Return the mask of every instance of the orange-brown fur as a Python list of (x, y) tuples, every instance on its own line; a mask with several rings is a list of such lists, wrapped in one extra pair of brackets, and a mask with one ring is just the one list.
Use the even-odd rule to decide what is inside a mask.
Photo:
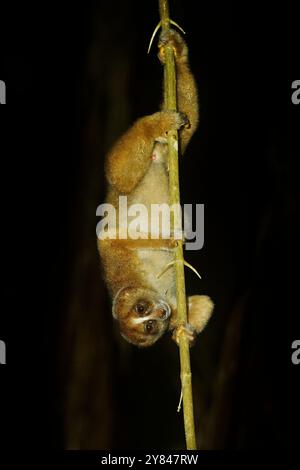
[[(113, 315), (119, 323), (122, 335), (130, 342), (139, 346), (150, 346), (168, 329), (174, 329), (174, 339), (178, 342), (178, 335), (184, 330), (191, 338), (204, 327), (212, 311), (212, 303), (207, 296), (194, 296), (189, 298), (189, 323), (193, 327), (179, 326), (177, 321), (174, 271), (172, 267), (158, 279), (158, 277), (168, 263), (174, 259), (174, 240), (150, 240), (114, 239), (97, 240), (107, 285), (113, 300)], [(161, 111), (137, 120), (133, 125), (115, 144), (107, 156), (105, 166), (106, 176), (108, 183), (108, 192), (106, 201), (115, 207), (118, 215), (118, 197), (125, 194), (128, 198), (128, 206), (135, 203), (142, 203), (149, 208), (152, 203), (169, 203), (167, 152), (166, 138), (168, 131), (176, 128), (179, 132), (181, 151), (184, 151), (198, 124), (198, 100), (195, 80), (189, 68), (187, 46), (178, 33), (173, 31), (166, 35), (161, 35), (159, 46), (159, 59), (164, 62), (164, 47), (168, 42), (173, 46), (176, 64), (178, 105), (179, 113), (168, 111)], [(123, 230), (117, 225), (117, 233)]]

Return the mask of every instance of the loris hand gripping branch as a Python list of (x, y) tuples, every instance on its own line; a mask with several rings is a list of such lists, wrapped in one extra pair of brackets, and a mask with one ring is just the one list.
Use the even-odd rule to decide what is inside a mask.
[[(187, 302), (189, 323), (185, 325), (178, 325), (176, 305), (175, 275), (173, 266), (159, 278), (158, 277), (168, 263), (174, 260), (174, 239), (152, 239), (144, 234), (144, 239), (118, 239), (125, 227), (117, 221), (116, 230), (116, 239), (98, 237), (98, 245), (107, 285), (113, 300), (112, 309), (113, 316), (118, 322), (122, 336), (131, 343), (141, 347), (151, 346), (168, 330), (173, 330), (173, 338), (178, 342), (178, 334), (185, 333), (191, 341), (205, 326), (212, 312), (213, 304), (209, 297), (202, 295), (188, 297)], [(118, 221), (119, 209), (119, 196), (127, 196), (128, 208), (132, 204), (140, 203), (150, 209), (151, 204), (169, 203), (167, 154), (168, 153), (166, 137), (169, 131), (175, 129), (179, 131), (181, 151), (183, 153), (198, 124), (198, 102), (196, 85), (188, 63), (188, 50), (184, 41), (176, 31), (160, 35), (159, 50), (159, 59), (164, 64), (164, 47), (168, 42), (173, 46), (176, 64), (178, 108), (181, 112), (161, 111), (137, 120), (133, 126), (117, 141), (106, 158), (106, 176), (108, 183), (108, 192), (106, 201), (115, 207)]]

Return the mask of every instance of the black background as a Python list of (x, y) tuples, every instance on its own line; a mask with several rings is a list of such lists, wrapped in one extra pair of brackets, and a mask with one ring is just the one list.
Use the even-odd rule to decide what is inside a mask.
[[(86, 219), (82, 215), (88, 206), (94, 217), (92, 228), (87, 238), (94, 243), (95, 209), (104, 197), (103, 163), (104, 153), (115, 138), (137, 117), (156, 111), (160, 102), (161, 72), (154, 51), (147, 57), (148, 40), (158, 20), (157, 2), (131, 2), (72, 2), (12, 3), (1, 6), (1, 38), (0, 77), (7, 85), (7, 105), (0, 108), (2, 295), (0, 325), (0, 338), (7, 344), (7, 365), (0, 368), (1, 388), (1, 445), (52, 450), (70, 447), (64, 428), (67, 373), (62, 365), (65, 355), (62, 345), (75, 288), (72, 279), (74, 261), (85, 238), (79, 234)], [(198, 83), (201, 107), (201, 125), (181, 166), (182, 190), (186, 202), (205, 203), (205, 247), (194, 263), (205, 276), (201, 289), (211, 295), (216, 304), (215, 316), (195, 354), (194, 376), (206, 398), (202, 405), (214, 405), (213, 383), (221, 365), (222, 343), (229, 314), (242, 299), (239, 359), (230, 393), (230, 419), (221, 418), (214, 422), (227, 424), (205, 446), (211, 448), (240, 449), (264, 448), (295, 449), (300, 443), (299, 382), (300, 367), (291, 363), (291, 343), (300, 337), (298, 298), (298, 212), (300, 107), (291, 103), (291, 83), (299, 77), (298, 18), (292, 1), (277, 6), (273, 3), (191, 2), (177, 1), (170, 4), (172, 17), (186, 29), (192, 67)], [(98, 447), (111, 448), (184, 448), (182, 424), (175, 411), (179, 396), (177, 356), (169, 342), (145, 352), (127, 349), (112, 331), (108, 300), (105, 296), (104, 309), (109, 354), (102, 358), (110, 364), (108, 379), (112, 395), (105, 439), (92, 440), (93, 426), (80, 448)], [(119, 106), (112, 93), (124, 84), (127, 79), (125, 116), (114, 124), (110, 106)], [(121, 55), (128, 64), (129, 78), (115, 72), (110, 63)], [(97, 201), (88, 198), (89, 178), (99, 182)], [(89, 171), (89, 156), (94, 141), (99, 162)], [(165, 406), (165, 394), (170, 397), (171, 407)], [(93, 52), (97, 64), (95, 72), (91, 58)], [(197, 288), (196, 280), (189, 277), (192, 288)], [(166, 383), (172, 380), (177, 386), (169, 389)], [(82, 284), (90, 282), (82, 272)]]

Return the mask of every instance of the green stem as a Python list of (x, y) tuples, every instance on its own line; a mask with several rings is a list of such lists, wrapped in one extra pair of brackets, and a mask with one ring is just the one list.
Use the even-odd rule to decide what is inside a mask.
[[(192, 390), (192, 377), (190, 363), (190, 354), (188, 338), (184, 335), (180, 335), (179, 340), (180, 360), (184, 423), (187, 450), (196, 450), (196, 445)], [(184, 269), (183, 240), (178, 240), (178, 245), (175, 250), (175, 261), (174, 265), (176, 277), (176, 285), (177, 307), (179, 325), (185, 325), (187, 322), (187, 313)], [(180, 204), (179, 172), (178, 165), (178, 135), (177, 131), (170, 131), (168, 135), (169, 167), (169, 193), (170, 205), (176, 204)], [(176, 72), (174, 54), (171, 46), (166, 45), (164, 50), (165, 56), (164, 79), (164, 107), (168, 110), (177, 110), (176, 79)], [(168, 0), (159, 0), (159, 5), (162, 30), (165, 31), (170, 29), (170, 22)], [(174, 211), (173, 225), (174, 233), (182, 233), (182, 224), (180, 212)]]

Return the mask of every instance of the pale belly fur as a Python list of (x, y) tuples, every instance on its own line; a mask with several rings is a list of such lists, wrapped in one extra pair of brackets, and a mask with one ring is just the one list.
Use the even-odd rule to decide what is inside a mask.
[[(168, 299), (169, 303), (175, 306), (175, 278), (173, 265), (163, 274), (158, 278), (168, 263), (174, 260), (174, 256), (173, 251), (165, 249), (138, 249), (137, 251), (148, 283), (154, 290), (159, 292)], [(143, 204), (147, 209), (147, 220), (144, 221), (148, 227), (149, 239), (150, 237), (151, 217), (151, 204), (168, 204), (169, 200), (168, 181), (168, 176), (164, 164), (153, 162), (150, 167), (141, 184), (136, 189), (132, 195), (132, 200), (136, 203)], [(152, 226), (152, 230), (151, 235), (155, 234), (157, 239), (161, 235), (162, 219), (159, 223)], [(131, 203), (130, 198), (128, 198), (128, 207)]]

